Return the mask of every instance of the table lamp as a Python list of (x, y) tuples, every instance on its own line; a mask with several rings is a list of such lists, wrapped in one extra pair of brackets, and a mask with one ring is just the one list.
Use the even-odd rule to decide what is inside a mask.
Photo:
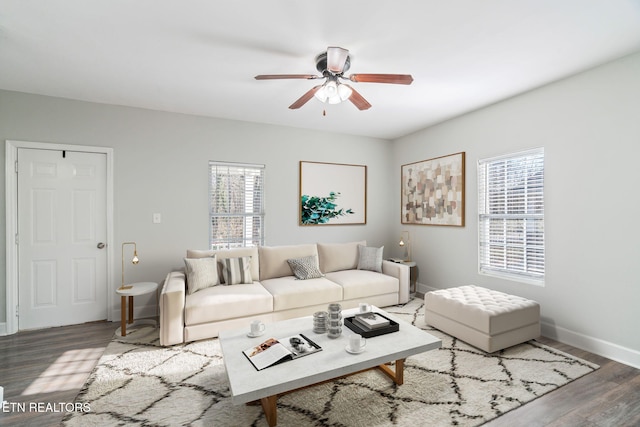
[(402, 231), (401, 238), (399, 244), (399, 246), (405, 249), (403, 262), (407, 262), (411, 261), (411, 245), (410, 236), (408, 231)]
[(129, 289), (133, 287), (130, 285), (125, 286), (124, 276), (125, 266), (125, 255), (124, 251), (126, 245), (133, 245), (134, 247), (134, 252), (133, 257), (131, 260), (132, 264), (136, 265), (140, 262), (139, 261), (137, 254), (137, 247), (136, 242), (126, 242), (122, 243), (122, 281), (121, 285), (120, 290)]

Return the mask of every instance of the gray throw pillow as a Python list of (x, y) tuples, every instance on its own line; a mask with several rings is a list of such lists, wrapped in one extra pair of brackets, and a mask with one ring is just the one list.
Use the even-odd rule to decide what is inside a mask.
[(383, 252), (384, 246), (377, 248), (373, 247), (369, 247), (362, 245), (358, 245), (359, 251), (359, 255), (358, 270), (369, 270), (382, 273), (382, 268)]
[(185, 270), (187, 277), (187, 293), (190, 295), (202, 289), (218, 285), (220, 283), (219, 280), (216, 256), (194, 259), (186, 258), (184, 259), (185, 265)]
[(319, 278), (324, 276), (319, 269), (318, 257), (315, 255), (293, 259), (288, 259), (287, 261), (292, 271), (297, 279), (304, 280), (315, 278)]

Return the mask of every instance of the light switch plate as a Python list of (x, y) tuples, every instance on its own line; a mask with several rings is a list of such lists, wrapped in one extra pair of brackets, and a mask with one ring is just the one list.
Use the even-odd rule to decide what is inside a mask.
[(159, 213), (154, 213), (153, 216), (153, 223), (156, 224), (162, 223), (161, 222), (161, 214)]

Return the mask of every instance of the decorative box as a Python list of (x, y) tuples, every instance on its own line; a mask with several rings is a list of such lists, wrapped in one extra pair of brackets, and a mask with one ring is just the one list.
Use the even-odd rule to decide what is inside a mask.
[(344, 319), (344, 325), (354, 332), (366, 338), (369, 338), (390, 333), (395, 332), (399, 330), (399, 324), (391, 319), (385, 316), (380, 313), (376, 312), (376, 314), (388, 320), (391, 323), (387, 326), (369, 330), (364, 328), (357, 324), (352, 321), (355, 316), (348, 317)]

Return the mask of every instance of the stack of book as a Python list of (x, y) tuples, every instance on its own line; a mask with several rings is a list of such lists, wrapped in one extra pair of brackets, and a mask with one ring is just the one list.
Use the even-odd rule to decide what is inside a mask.
[(354, 323), (364, 329), (369, 331), (385, 327), (390, 325), (390, 321), (387, 319), (373, 312), (356, 314), (353, 320)]

